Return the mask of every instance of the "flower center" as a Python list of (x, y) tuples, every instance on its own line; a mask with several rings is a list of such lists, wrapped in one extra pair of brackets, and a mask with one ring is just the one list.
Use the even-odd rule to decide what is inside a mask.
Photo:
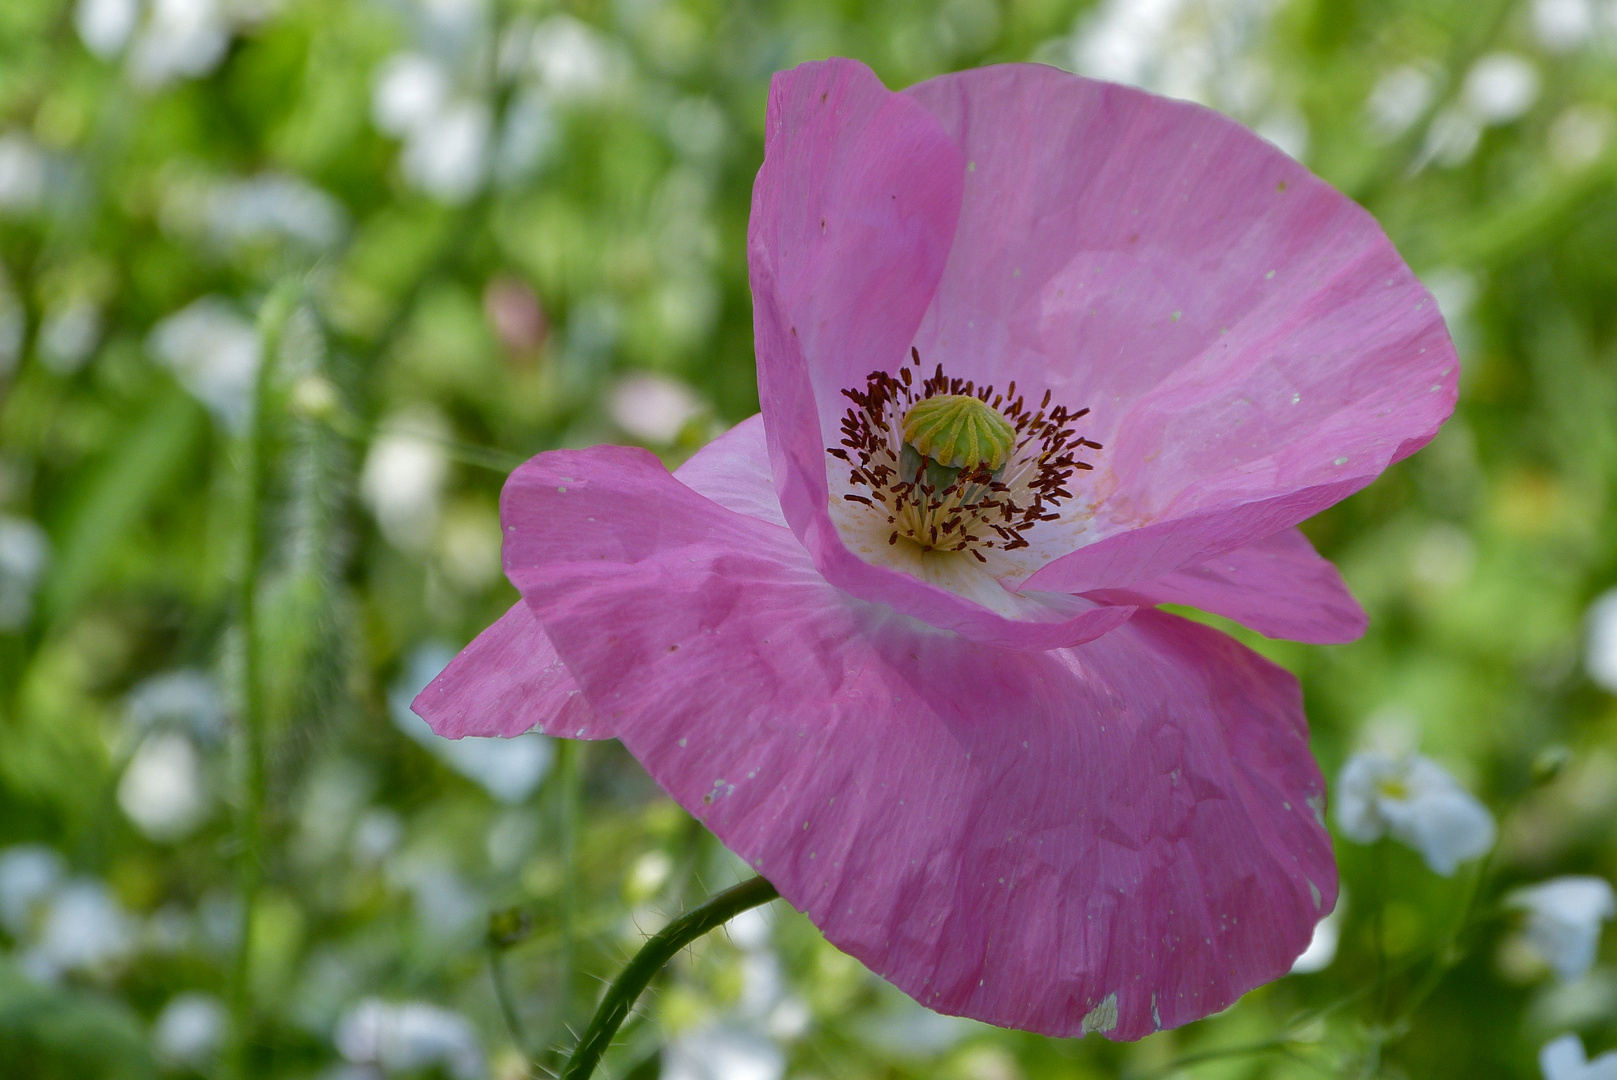
[(931, 377), (917, 380), (920, 356), (912, 347), (911, 362), (894, 376), (881, 371), (871, 373), (864, 390), (847, 389), (842, 392), (853, 404), (842, 421), (843, 442), (827, 452), (850, 465), (850, 483), (858, 490), (843, 497), (883, 516), (889, 528), (889, 545), (905, 538), (926, 551), (968, 552), (984, 563), (983, 549), (1012, 550), (1029, 545), (1024, 534), (1039, 522), (1058, 519), (1057, 506), (1073, 494), (1065, 485), (1075, 471), (1093, 467), (1073, 456), (1083, 448), (1101, 449), (1101, 444), (1078, 437), (1072, 424), (1090, 411), (1051, 407), (1048, 390), (1037, 410), (1029, 410), (1012, 381), (1000, 395), (991, 386), (975, 387), (972, 381), (948, 378), (939, 364)]
[(907, 409), (902, 423), (905, 442), (918, 453), (945, 467), (958, 469), (980, 464), (992, 470), (1000, 470), (1014, 448), (1016, 431), (1001, 414), (973, 396), (948, 394), (924, 399)]

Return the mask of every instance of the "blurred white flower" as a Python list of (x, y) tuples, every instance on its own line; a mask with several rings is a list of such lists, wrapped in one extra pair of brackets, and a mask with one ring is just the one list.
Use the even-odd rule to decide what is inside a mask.
[(434, 414), (414, 413), (395, 416), (383, 423), (384, 432), (373, 441), (365, 459), (360, 479), (360, 495), (375, 517), (384, 536), (398, 548), (418, 553), (429, 547), (436, 534), (450, 464), (441, 443), (448, 433), (446, 425)]
[(671, 444), (687, 424), (705, 410), (701, 399), (684, 384), (660, 375), (642, 373), (623, 377), (610, 391), (607, 406), (612, 419), (624, 432), (641, 441), (657, 444)]
[(1610, 884), (1600, 877), (1572, 875), (1557, 878), (1513, 892), (1507, 901), (1510, 906), (1524, 910), (1527, 914), (1524, 936), (1526, 944), (1553, 968), (1561, 979), (1569, 981), (1586, 974), (1595, 961), (1602, 924), (1617, 915), (1617, 899)]
[(229, 429), (240, 433), (246, 426), (250, 414), (261, 350), (256, 328), (227, 301), (217, 296), (205, 296), (159, 322), (151, 331), (146, 342), (148, 351), (174, 374), (178, 381)]
[(8, 132), (0, 136), (0, 213), (27, 213), (37, 207), (45, 194), (47, 174), (45, 155), (28, 135), (17, 132)]
[(130, 73), (137, 83), (153, 87), (176, 77), (198, 77), (211, 72), (223, 58), (230, 39), (230, 33), (217, 0), (152, 0), (150, 15), (130, 51)]
[(560, 14), (549, 17), (535, 26), (531, 38), (531, 64), (544, 90), (559, 100), (578, 100), (604, 97), (617, 92), (626, 84), (630, 73), (630, 63), (623, 51), (590, 26), (570, 16)]
[(1460, 165), (1470, 158), (1479, 144), (1483, 125), (1470, 111), (1462, 108), (1445, 108), (1432, 119), (1418, 163), (1422, 165), (1432, 160), (1449, 167)]
[(1576, 1034), (1567, 1034), (1544, 1045), (1539, 1053), (1539, 1061), (1544, 1080), (1617, 1080), (1617, 1051), (1608, 1051), (1592, 1061), (1588, 1060), (1581, 1039)]
[(1567, 52), (1575, 49), (1586, 41), (1594, 31), (1595, 15), (1591, 0), (1534, 0), (1532, 7), (1533, 25), (1539, 39), (1546, 48), (1554, 52)]
[(188, 732), (204, 742), (216, 740), (224, 734), (225, 704), (215, 680), (203, 671), (192, 669), (181, 669), (146, 678), (129, 692), (126, 703), (130, 724), (136, 732), (144, 733), (155, 728), (171, 728)]
[(1570, 106), (1561, 113), (1553, 123), (1548, 133), (1547, 148), (1552, 162), (1563, 171), (1575, 172), (1593, 165), (1607, 150), (1617, 129), (1617, 117), (1608, 105), (1589, 103)]
[(1307, 974), (1322, 971), (1331, 965), (1336, 955), (1339, 943), (1341, 928), (1346, 909), (1346, 893), (1340, 891), (1333, 911), (1317, 922), (1309, 944), (1294, 962), (1290, 973)]
[(674, 861), (665, 851), (653, 850), (643, 854), (632, 864), (623, 888), (626, 897), (631, 904), (640, 904), (654, 896), (667, 881), (674, 868)]
[(1591, 605), (1586, 615), (1585, 667), (1590, 679), (1607, 692), (1617, 694), (1617, 588), (1612, 588), (1601, 594)]
[(372, 120), (380, 131), (395, 136), (403, 136), (429, 121), (441, 111), (449, 98), (450, 82), (448, 74), (438, 61), (419, 53), (405, 52), (390, 57), (379, 70), (372, 87)]
[(38, 346), (41, 361), (52, 371), (65, 376), (78, 371), (90, 357), (100, 339), (101, 331), (101, 314), (97, 304), (85, 297), (79, 297), (52, 306), (45, 314), (40, 327)]
[(397, 814), (385, 808), (376, 808), (366, 812), (356, 824), (350, 842), (351, 853), (356, 862), (368, 866), (373, 866), (388, 856), (398, 845), (404, 835), (404, 825)]
[(432, 752), (450, 767), (485, 788), (495, 799), (508, 804), (520, 803), (528, 797), (548, 773), (554, 757), (554, 745), (548, 737), (532, 731), (512, 738), (469, 736), (452, 740), (435, 734), (426, 722), (409, 709), (411, 701), (452, 659), (454, 652), (443, 645), (429, 644), (416, 649), (389, 695), (390, 714), (397, 728)]
[(209, 232), (217, 243), (234, 244), (264, 239), (285, 240), (318, 249), (329, 248), (340, 239), (346, 228), (346, 213), (340, 201), (294, 174), (266, 173), (254, 177), (222, 184), (212, 191), (207, 201), (206, 215)]
[(134, 945), (134, 926), (127, 913), (101, 882), (88, 878), (73, 880), (54, 895), (33, 944), (23, 956), (21, 963), (24, 971), (37, 980), (51, 983), (67, 972), (99, 973), (126, 957)]
[(50, 546), (48, 536), (40, 526), (28, 519), (0, 513), (0, 632), (15, 631), (24, 627), (32, 616), (35, 592), (50, 561)]
[(178, 840), (192, 833), (207, 816), (208, 800), (201, 758), (189, 736), (177, 731), (158, 731), (144, 738), (126, 767), (117, 788), (117, 799), (126, 816), (149, 838), (160, 841)]
[(770, 941), (772, 921), (768, 905), (748, 909), (724, 924), (725, 932), (733, 943), (745, 950), (754, 950), (766, 948)]
[(171, 999), (155, 1020), (152, 1032), (153, 1050), (158, 1059), (168, 1067), (204, 1071), (223, 1045), (228, 1019), (226, 1007), (214, 996), (198, 992), (185, 992)]
[(1272, 76), (1251, 49), (1262, 35), (1277, 4), (1272, 0), (1105, 0), (1083, 16), (1072, 41), (1069, 56), (1058, 58), (1086, 75), (1134, 85), (1168, 95), (1222, 106), (1248, 116), (1270, 99)]
[(447, 203), (462, 203), (476, 193), (486, 176), (492, 130), (492, 113), (488, 105), (480, 100), (466, 99), (448, 105), (414, 128), (407, 139), (401, 158), (401, 167), (407, 179), (428, 194)]
[(785, 1073), (786, 1061), (783, 1051), (767, 1036), (749, 1027), (733, 1024), (716, 1024), (703, 1026), (677, 1036), (669, 1041), (664, 1051), (661, 1074), (662, 1080), (781, 1080)]
[(123, 49), (134, 29), (140, 13), (140, 0), (79, 0), (75, 10), (75, 26), (82, 41), (88, 50), (102, 59), (108, 59)]
[(1359, 843), (1372, 843), (1388, 833), (1419, 852), (1434, 872), (1449, 877), (1461, 862), (1481, 856), (1493, 846), (1497, 830), (1490, 811), (1435, 762), (1420, 755), (1395, 756), (1377, 752), (1360, 752), (1351, 757), (1338, 776), (1334, 813), (1343, 835)]
[(1540, 88), (1540, 78), (1537, 68), (1528, 60), (1513, 53), (1495, 52), (1480, 58), (1467, 73), (1462, 86), (1462, 99), (1469, 112), (1485, 124), (1494, 125), (1511, 122), (1526, 113), (1537, 99)]
[(42, 845), (27, 844), (10, 847), (0, 853), (0, 924), (14, 938), (21, 938), (33, 929), (38, 918), (64, 876), (66, 864), (58, 852)]
[(388, 1073), (420, 1071), (434, 1066), (442, 1067), (456, 1080), (473, 1080), (485, 1074), (483, 1055), (471, 1025), (462, 1015), (422, 1002), (389, 1003), (373, 998), (362, 1001), (339, 1019), (334, 1039), (339, 1053), (352, 1064), (376, 1064)]
[(1425, 112), (1432, 102), (1436, 91), (1436, 80), (1428, 70), (1412, 65), (1404, 65), (1387, 72), (1378, 80), (1366, 101), (1366, 110), (1375, 133), (1381, 141), (1391, 141), (1406, 132)]

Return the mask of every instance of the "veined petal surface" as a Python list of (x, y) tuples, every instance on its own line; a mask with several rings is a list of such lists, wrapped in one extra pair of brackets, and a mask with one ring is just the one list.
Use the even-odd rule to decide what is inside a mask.
[(1092, 409), (1084, 435), (1105, 444), (1079, 494), (1094, 506), (1075, 553), (1050, 552), (1054, 561), (1027, 582), (1033, 588), (1085, 591), (1147, 580), (1269, 537), (1364, 487), (1389, 465), (1424, 445), (1453, 410), (1458, 361), (1436, 305), (1368, 213), (1242, 125), (1202, 107), (1036, 65), (1002, 65), (942, 76), (904, 92), (936, 115), (967, 161), (962, 210), (948, 263), (915, 341), (924, 356), (976, 380), (1052, 389), (1059, 402)]
[(826, 583), (790, 530), (721, 507), (675, 480), (645, 451), (604, 448), (543, 454), (514, 473), (501, 504), (508, 531), (507, 568), (593, 710), (668, 792), (769, 879), (835, 943), (933, 1009), (1060, 1036), (1096, 1030), (1127, 1039), (1202, 1017), (1287, 970), (1336, 894), (1329, 840), (1314, 812), (1324, 786), (1308, 752), (1299, 691), (1292, 677), (1216, 632), (1170, 616), (1143, 611), (1103, 639), (1045, 653), (988, 647), (856, 598)]
[(1363, 635), (1369, 620), (1332, 563), (1320, 556), (1300, 530), (1290, 529), (1203, 562), (1124, 589), (1095, 591), (1087, 595), (1110, 602), (1150, 605), (1161, 603), (1185, 604), (1228, 617), (1266, 636), (1318, 644), (1333, 644), (1353, 641)]

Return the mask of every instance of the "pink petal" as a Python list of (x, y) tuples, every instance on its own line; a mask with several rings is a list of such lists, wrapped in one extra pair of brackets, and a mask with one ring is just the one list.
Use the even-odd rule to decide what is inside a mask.
[(828, 515), (827, 454), (846, 404), (842, 389), (863, 385), (868, 372), (900, 363), (941, 272), (957, 215), (963, 171), (958, 152), (926, 110), (903, 96), (892, 94), (860, 63), (839, 60), (805, 65), (776, 76), (772, 84), (765, 161), (755, 185), (749, 240), (760, 395), (779, 497), (786, 518), (826, 579), (855, 595), (986, 643), (1041, 650), (1090, 640), (1126, 620), (1127, 609), (1107, 609), (1039, 589), (1003, 598), (1014, 619), (900, 571), (868, 563), (845, 547)]
[(595, 716), (559, 658), (543, 628), (527, 604), (519, 602), (464, 649), (412, 702), (411, 710), (426, 720), (437, 734), (450, 738), (469, 736), (514, 736), (536, 728), (546, 734), (592, 740), (612, 737)]
[(508, 570), (597, 710), (659, 783), (820, 926), (830, 940), (932, 1008), (1061, 1036), (1093, 1029), (1125, 1040), (1202, 1017), (1287, 970), (1336, 894), (1329, 839), (1314, 812), (1325, 788), (1310, 755), (1296, 680), (1214, 630), (1145, 611), (1106, 637), (1077, 648), (1045, 653), (985, 647), (851, 597), (824, 581), (790, 531), (722, 508), (675, 481), (643, 450), (601, 449), (543, 454), (515, 473), (503, 497)]
[(1453, 409), (1457, 361), (1438, 309), (1369, 214), (1245, 128), (1204, 108), (1034, 65), (1006, 65), (942, 76), (906, 91), (938, 118), (968, 160), (963, 205), (947, 267), (915, 341), (927, 365), (941, 361), (951, 373), (1001, 385), (1013, 377), (1032, 398), (1049, 386), (1059, 403), (1094, 409), (1082, 433), (1104, 444), (1078, 493), (1098, 504), (1081, 548), (1033, 575), (1027, 587), (1081, 592), (1147, 580), (1271, 536), (1363, 487), (1389, 465), (1424, 445)]
[(702, 448), (674, 472), (676, 478), (696, 492), (726, 508), (783, 527), (787, 526), (774, 485), (762, 414), (743, 421)]
[(1263, 540), (1209, 560), (1124, 589), (1102, 591), (1092, 597), (1106, 602), (1145, 605), (1164, 603), (1184, 604), (1231, 618), (1267, 636), (1318, 644), (1346, 643), (1362, 636), (1367, 626), (1367, 615), (1348, 590), (1335, 566), (1318, 555), (1301, 531), (1289, 528)]

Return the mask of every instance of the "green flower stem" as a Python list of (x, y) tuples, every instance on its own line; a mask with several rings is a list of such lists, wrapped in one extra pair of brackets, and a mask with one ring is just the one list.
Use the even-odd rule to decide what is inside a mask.
[(244, 552), (237, 607), (242, 637), (242, 789), (236, 831), (241, 914), (236, 952), (230, 975), (229, 996), (231, 1042), (227, 1074), (244, 1080), (250, 1075), (250, 975), (252, 914), (262, 882), (263, 814), (267, 785), (265, 742), (265, 705), (260, 666), (260, 632), (256, 596), (264, 558), (264, 540), (261, 521), (270, 443), (269, 397), (284, 330), (301, 297), (301, 285), (285, 283), (270, 294), (259, 312), (261, 352), (243, 466), (245, 481), (243, 499)]
[(587, 1080), (640, 995), (652, 979), (674, 955), (697, 938), (722, 925), (742, 912), (776, 899), (779, 895), (773, 885), (761, 877), (755, 877), (715, 896), (671, 922), (648, 941), (609, 988), (561, 1075), (561, 1080)]

